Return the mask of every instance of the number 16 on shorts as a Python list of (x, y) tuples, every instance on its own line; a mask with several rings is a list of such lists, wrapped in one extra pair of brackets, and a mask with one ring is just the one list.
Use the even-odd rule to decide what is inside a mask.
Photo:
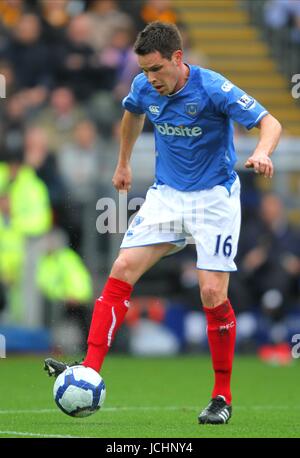
[(222, 234), (218, 234), (216, 237), (215, 253), (213, 254), (216, 256), (222, 254), (226, 257), (230, 257), (232, 253), (232, 237), (231, 235), (223, 237)]

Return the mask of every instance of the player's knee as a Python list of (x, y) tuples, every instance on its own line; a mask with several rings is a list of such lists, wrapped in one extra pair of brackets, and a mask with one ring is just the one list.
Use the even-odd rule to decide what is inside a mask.
[(130, 275), (133, 268), (132, 264), (129, 259), (125, 256), (119, 256), (115, 261), (113, 264), (110, 276), (126, 282), (130, 281), (130, 279), (131, 275)]
[(202, 286), (201, 291), (201, 296), (202, 302), (204, 306), (212, 307), (217, 305), (221, 302), (222, 292), (218, 286), (213, 284), (207, 284)]

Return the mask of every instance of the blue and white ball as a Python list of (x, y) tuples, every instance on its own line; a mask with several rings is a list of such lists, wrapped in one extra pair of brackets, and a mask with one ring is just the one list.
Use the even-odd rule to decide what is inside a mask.
[(101, 408), (104, 402), (106, 394), (106, 389), (105, 384), (101, 376), (94, 370), (90, 368), (79, 365), (67, 369), (56, 378), (53, 390), (54, 399), (58, 407), (66, 414), (75, 417), (85, 417), (91, 415)]

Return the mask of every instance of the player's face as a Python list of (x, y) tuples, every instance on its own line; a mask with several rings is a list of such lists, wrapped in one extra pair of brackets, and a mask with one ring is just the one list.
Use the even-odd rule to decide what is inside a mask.
[(161, 56), (160, 52), (156, 51), (143, 56), (138, 55), (138, 62), (145, 75), (146, 75), (151, 85), (158, 91), (160, 95), (167, 95), (178, 91), (184, 84), (184, 75), (182, 69), (182, 51), (179, 50), (174, 52), (171, 60), (165, 58)]

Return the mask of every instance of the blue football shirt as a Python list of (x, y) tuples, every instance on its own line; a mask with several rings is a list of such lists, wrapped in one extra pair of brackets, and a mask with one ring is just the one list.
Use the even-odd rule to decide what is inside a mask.
[(233, 168), (236, 161), (236, 156), (233, 139), (233, 120), (249, 129), (253, 127), (269, 112), (254, 99), (221, 75), (213, 71), (190, 65), (190, 74), (185, 86), (172, 95), (162, 96), (153, 88), (143, 73), (136, 76), (133, 81), (130, 92), (124, 99), (122, 103), (125, 109), (136, 114), (146, 114), (154, 126), (156, 155), (155, 174), (155, 180), (157, 184), (165, 184), (182, 191), (192, 191), (212, 188), (216, 185), (223, 185), (229, 190), (236, 177), (236, 173)]

